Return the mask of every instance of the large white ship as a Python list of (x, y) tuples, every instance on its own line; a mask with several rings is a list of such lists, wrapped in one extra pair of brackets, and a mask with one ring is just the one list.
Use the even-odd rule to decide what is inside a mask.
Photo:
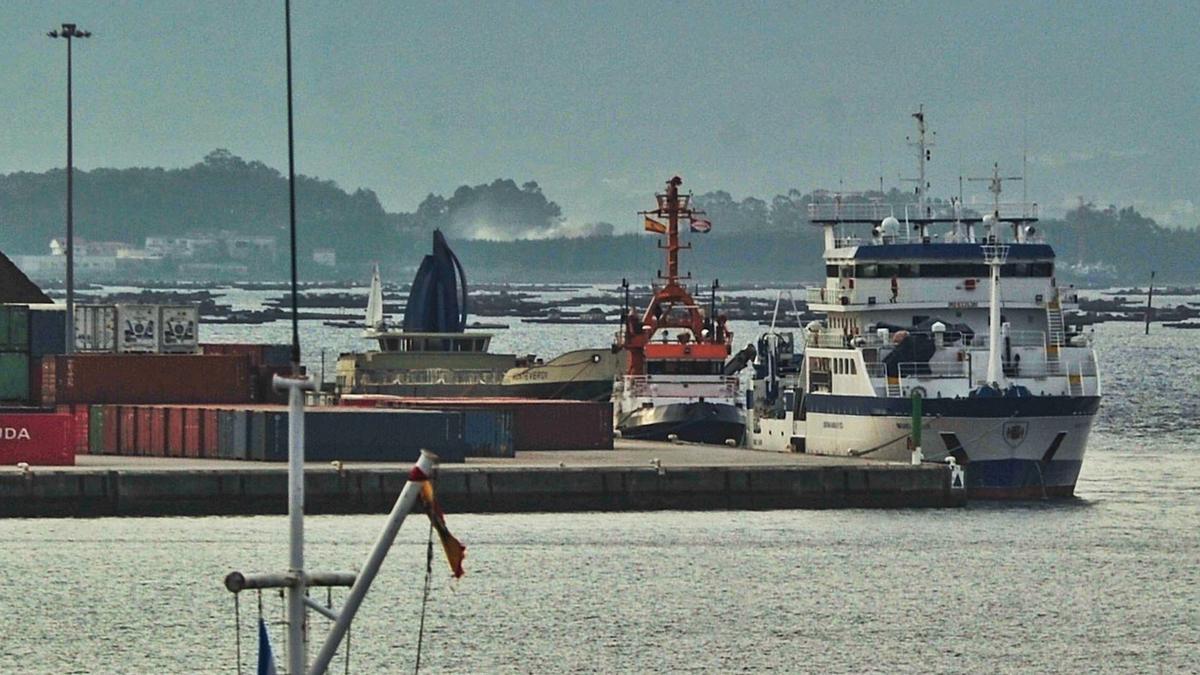
[(1063, 311), (1077, 301), (1073, 291), (1057, 284), (1054, 252), (1035, 231), (1036, 205), (1000, 203), (1002, 179), (997, 169), (988, 180), (993, 198), (982, 215), (962, 209), (961, 199), (937, 206), (927, 201), (924, 163), (928, 158), (924, 114), (918, 111), (920, 170), (916, 204), (902, 208), (879, 203), (853, 203), (842, 196), (810, 206), (810, 221), (824, 229), (825, 285), (808, 291), (810, 309), (827, 314), (825, 321), (809, 323), (798, 338), (772, 331), (760, 339), (748, 432), (752, 448), (898, 460), (953, 461), (963, 466), (968, 494), (976, 498), (1036, 498), (1072, 495), (1102, 393), (1096, 359), (1089, 337), (1064, 331)]

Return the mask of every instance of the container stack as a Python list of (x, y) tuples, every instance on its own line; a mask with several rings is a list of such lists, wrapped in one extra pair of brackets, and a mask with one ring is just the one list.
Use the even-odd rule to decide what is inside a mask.
[(514, 450), (519, 451), (554, 450), (613, 449), (612, 403), (565, 400), (506, 398), (431, 398), (378, 395), (343, 395), (340, 400), (341, 405), (355, 407), (407, 409), (435, 409), (469, 411), (504, 411), (512, 415)]
[(65, 347), (65, 313), (62, 309), (51, 306), (0, 305), (0, 405), (38, 405), (40, 401), (40, 361), (44, 355), (62, 354)]
[[(202, 458), (281, 462), (288, 460), (288, 414), (286, 406), (99, 405), (75, 406), (76, 415), (83, 408), (85, 433), (72, 442), (82, 444), (87, 453), (135, 456)], [(441, 462), (463, 462), (468, 455), (511, 456), (511, 427), (489, 426), (487, 416), (468, 417), (463, 411), (401, 410), (372, 410), (348, 408), (310, 408), (305, 413), (306, 460), (323, 462), (342, 461), (415, 462), (423, 448), (437, 453)], [(473, 445), (466, 439), (473, 434)]]
[(29, 307), (16, 305), (2, 305), (0, 309), (0, 404), (17, 405), (28, 403), (30, 398), (29, 372)]

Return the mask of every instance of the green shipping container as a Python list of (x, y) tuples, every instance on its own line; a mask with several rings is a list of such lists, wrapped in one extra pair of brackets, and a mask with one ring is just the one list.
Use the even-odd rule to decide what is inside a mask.
[(29, 384), (29, 358), (27, 353), (0, 353), (0, 401), (27, 403), (30, 395)]
[(29, 349), (29, 307), (13, 305), (0, 305), (0, 352), (16, 352), (27, 353)]
[(99, 405), (93, 405), (89, 407), (89, 431), (88, 442), (90, 454), (104, 454), (104, 423), (103, 406)]

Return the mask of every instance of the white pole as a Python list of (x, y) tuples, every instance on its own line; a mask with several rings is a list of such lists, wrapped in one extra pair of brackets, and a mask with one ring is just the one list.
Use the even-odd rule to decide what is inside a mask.
[(992, 248), (1000, 249), (999, 245), (994, 247), (984, 247), (991, 274), (991, 284), (989, 304), (989, 345), (987, 379), (987, 384), (1004, 389), (1005, 382), (1001, 359), (1001, 332), (1000, 281), (1000, 270), (1004, 257), (998, 250), (988, 255), (987, 249)]
[(287, 388), (289, 392), (289, 459), (288, 476), (289, 556), (289, 575), (294, 582), (287, 589), (287, 613), (288, 617), (287, 650), (288, 672), (294, 674), (305, 673), (307, 658), (306, 634), (307, 630), (305, 605), (306, 583), (304, 572), (304, 416), (304, 389), (312, 389), (312, 383), (306, 378), (301, 379), (283, 378), (277, 375), (274, 380), (275, 389)]
[(431, 476), (435, 456), (423, 450), (410, 477), (394, 505), (387, 521), (348, 594), (339, 615), (308, 672), (312, 675), (324, 674), (392, 545), (407, 515), (412, 509), (420, 492), (423, 480), (413, 480)]

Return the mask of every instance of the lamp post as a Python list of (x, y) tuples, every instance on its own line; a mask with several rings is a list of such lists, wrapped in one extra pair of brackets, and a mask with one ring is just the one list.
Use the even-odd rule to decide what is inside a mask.
[(50, 30), (47, 34), (51, 39), (64, 38), (67, 42), (67, 169), (66, 225), (67, 229), (65, 250), (66, 262), (66, 354), (74, 353), (75, 344), (74, 311), (74, 237), (73, 214), (73, 148), (72, 123), (72, 38), (87, 38), (91, 36), (90, 31), (82, 30), (72, 23), (63, 23), (60, 29)]

